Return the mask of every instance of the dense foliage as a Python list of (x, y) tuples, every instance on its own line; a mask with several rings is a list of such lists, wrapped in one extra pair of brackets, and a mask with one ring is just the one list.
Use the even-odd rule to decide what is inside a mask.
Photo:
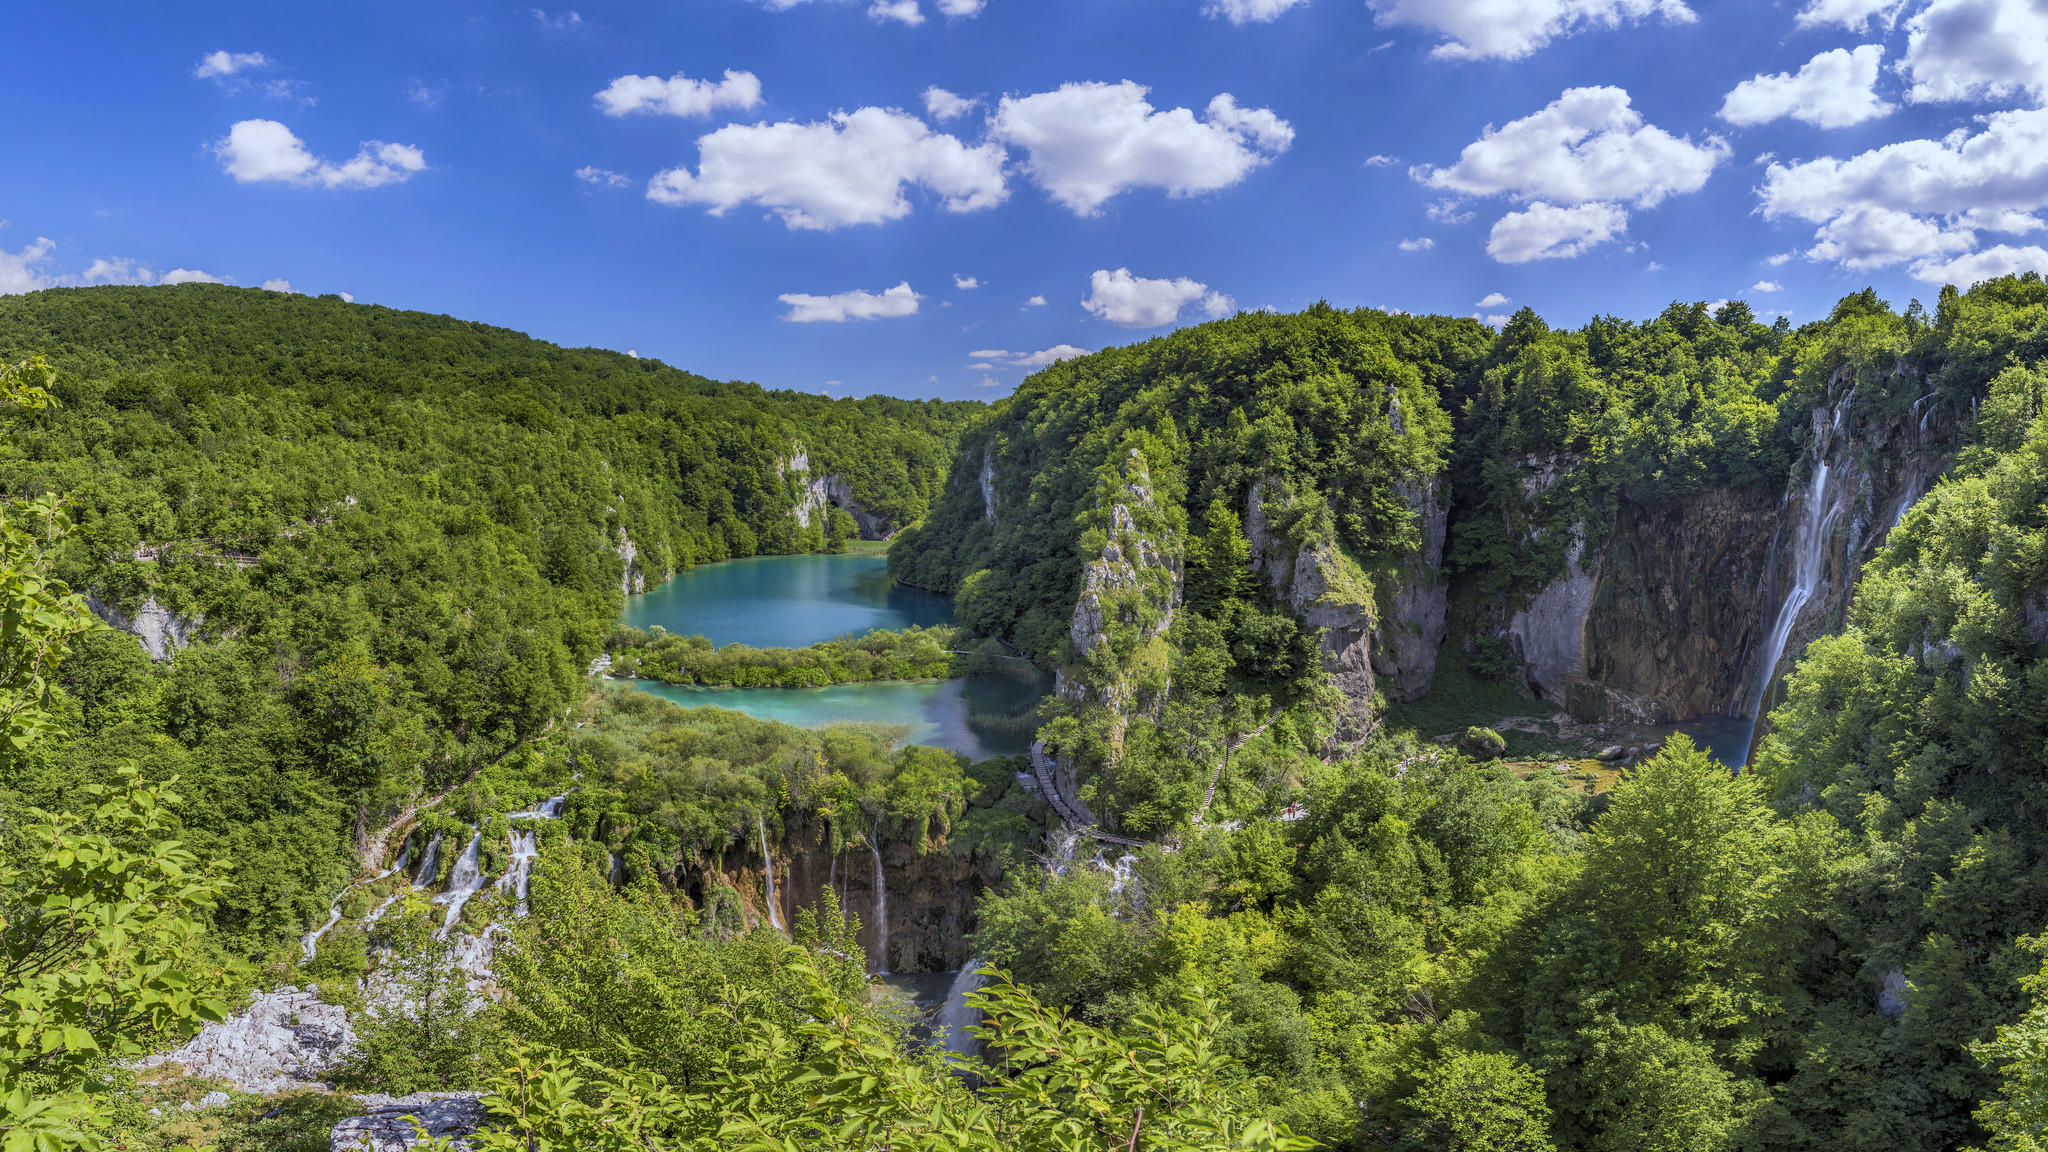
[(704, 637), (620, 627), (607, 639), (606, 650), (613, 657), (612, 674), (623, 677), (637, 676), (679, 685), (757, 687), (813, 687), (858, 682), (944, 678), (953, 675), (958, 629), (943, 625), (930, 628), (910, 627), (901, 631), (880, 629), (796, 649), (759, 649), (738, 643), (717, 647)]
[(155, 665), (125, 636), (84, 639), (60, 674), (71, 703), (69, 738), (49, 741), (0, 781), (0, 799), (53, 806), (81, 780), (109, 780), (118, 764), (139, 763), (146, 779), (185, 778), (187, 842), (202, 855), (237, 859), (243, 880), (212, 913), (220, 942), (247, 956), (269, 952), (312, 923), (353, 867), (352, 853), (415, 794), (437, 791), (541, 737), (584, 692), (583, 673), (615, 622), (630, 562), (648, 581), (704, 560), (824, 547), (826, 517), (802, 529), (793, 516), (803, 477), (784, 468), (801, 446), (815, 470), (842, 475), (861, 504), (887, 524), (919, 518), (939, 483), (959, 426), (979, 405), (828, 399), (712, 381), (622, 354), (557, 348), (504, 330), (439, 317), (261, 291), (191, 284), (163, 289), (95, 288), (0, 298), (0, 359), (41, 351), (55, 369), (53, 404), (33, 413), (0, 458), (0, 488), (17, 495), (62, 494), (76, 526), (52, 556), (55, 573), (114, 612), (140, 618), (158, 607), (191, 624), (198, 643)]

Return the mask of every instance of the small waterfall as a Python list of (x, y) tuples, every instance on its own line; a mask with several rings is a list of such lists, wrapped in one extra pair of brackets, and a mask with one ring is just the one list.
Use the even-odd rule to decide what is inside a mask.
[(877, 944), (875, 962), (877, 973), (887, 973), (889, 960), (889, 931), (887, 915), (887, 895), (883, 862), (879, 849), (876, 831), (871, 829), (868, 838), (874, 864), (874, 881), (875, 927)]
[(527, 900), (531, 870), (538, 855), (537, 833), (529, 831), (513, 831), (510, 835), (511, 863), (506, 872), (495, 884), (496, 891), (513, 893), (516, 901), (516, 914), (523, 917), (527, 911)]
[(436, 832), (431, 838), (418, 871), (415, 875), (413, 887), (418, 888), (425, 888), (433, 882), (438, 866), (438, 855), (444, 834)]
[(608, 882), (614, 886), (620, 885), (623, 880), (623, 861), (620, 853), (609, 853)]
[(481, 836), (479, 832), (474, 834), (451, 872), (447, 891), (436, 902), (446, 902), (449, 906), (442, 928), (436, 933), (437, 938), (444, 938), (453, 930), (465, 905), (484, 885), (478, 862)]
[(327, 921), (302, 937), (301, 945), (303, 960), (310, 962), (316, 954), (318, 942), (342, 917), (342, 900), (350, 888), (345, 887), (341, 894), (337, 895), (330, 907), (330, 915)]
[(365, 920), (365, 928), (372, 926), (382, 918), (390, 908), (400, 901), (407, 891), (402, 887), (398, 892), (394, 893), (375, 908)]
[(1813, 472), (1800, 521), (1790, 542), (1793, 558), (1793, 580), (1782, 601), (1777, 617), (1761, 651), (1754, 696), (1750, 703), (1752, 721), (1747, 745), (1753, 747), (1757, 722), (1766, 710), (1769, 694), (1799, 616), (1820, 584), (1828, 530), (1835, 510), (1825, 504), (1830, 467), (1822, 455), (1821, 444), (1817, 438)]
[(969, 1058), (977, 1053), (981, 1042), (967, 1030), (981, 1022), (981, 1012), (967, 1003), (967, 998), (987, 982), (980, 970), (984, 963), (979, 957), (971, 959), (956, 973), (934, 1022), (942, 1034), (942, 1043), (947, 1052)]
[(779, 903), (775, 878), (775, 862), (770, 852), (763, 821), (757, 817), (757, 829), (764, 866), (765, 888), (768, 919), (772, 927), (779, 932), (787, 933), (780, 916)]

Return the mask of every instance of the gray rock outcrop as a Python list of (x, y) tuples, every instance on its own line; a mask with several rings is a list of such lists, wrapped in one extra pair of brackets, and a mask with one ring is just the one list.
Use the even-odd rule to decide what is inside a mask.
[(457, 1148), (470, 1146), (461, 1139), (483, 1127), (487, 1114), (479, 1093), (418, 1093), (401, 1098), (377, 1095), (357, 1097), (367, 1106), (366, 1114), (337, 1123), (330, 1135), (330, 1152), (402, 1152), (431, 1138), (454, 1137)]
[(167, 662), (175, 652), (189, 644), (191, 636), (202, 621), (177, 615), (161, 605), (153, 597), (146, 598), (132, 616), (122, 612), (91, 594), (87, 594), (87, 603), (90, 610), (109, 626), (137, 637), (152, 661)]
[(207, 1024), (197, 1036), (177, 1050), (144, 1058), (138, 1066), (178, 1065), (188, 1077), (226, 1081), (248, 1094), (266, 1094), (322, 1082), (330, 1069), (353, 1050), (356, 1042), (345, 1008), (323, 1002), (315, 992), (287, 985), (273, 992), (257, 994), (248, 1009), (223, 1022)]

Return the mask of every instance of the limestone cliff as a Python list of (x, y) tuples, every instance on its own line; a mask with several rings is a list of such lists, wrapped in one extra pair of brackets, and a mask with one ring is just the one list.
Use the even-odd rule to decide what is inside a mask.
[(90, 610), (110, 627), (136, 636), (151, 659), (158, 662), (168, 661), (176, 651), (188, 645), (201, 621), (173, 613), (151, 597), (145, 598), (134, 614), (124, 613), (88, 593), (87, 603)]
[(885, 540), (890, 538), (900, 526), (864, 509), (857, 501), (850, 486), (843, 478), (835, 474), (814, 472), (806, 449), (800, 444), (792, 444), (790, 457), (777, 462), (776, 475), (792, 477), (800, 487), (792, 513), (801, 528), (810, 528), (816, 518), (826, 515), (833, 506), (845, 511), (856, 523), (861, 540)]
[(1120, 483), (1104, 494), (1094, 519), (1104, 538), (1098, 554), (1083, 565), (1078, 596), (1068, 634), (1069, 658), (1058, 671), (1057, 693), (1071, 700), (1091, 700), (1107, 707), (1121, 721), (1139, 713), (1157, 719), (1169, 696), (1167, 633), (1182, 602), (1184, 533), (1172, 525), (1158, 499), (1145, 458), (1133, 448), (1123, 462)]
[[(1839, 627), (1857, 575), (1907, 508), (1933, 484), (1961, 441), (1961, 416), (1922, 404), (1892, 415), (1858, 410), (1851, 380), (1839, 374), (1811, 415), (1812, 434), (1783, 489), (1710, 487), (1679, 500), (1651, 504), (1622, 499), (1608, 523), (1578, 525), (1562, 572), (1510, 615), (1503, 631), (1529, 689), (1582, 719), (1639, 723), (1677, 722), (1712, 713), (1754, 715), (1780, 673), (1812, 637)], [(1531, 494), (1554, 482), (1561, 466), (1530, 468)]]

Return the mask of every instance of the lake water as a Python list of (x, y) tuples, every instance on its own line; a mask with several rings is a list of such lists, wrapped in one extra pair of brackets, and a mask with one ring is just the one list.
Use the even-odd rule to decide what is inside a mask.
[(677, 635), (700, 635), (721, 646), (735, 642), (755, 647), (800, 647), (873, 630), (949, 624), (954, 620), (950, 598), (892, 584), (881, 556), (801, 555), (751, 558), (705, 565), (680, 574), (662, 586), (627, 600), (623, 622), (642, 629), (658, 625)]
[[(623, 622), (641, 628), (659, 625), (676, 634), (704, 636), (718, 646), (740, 642), (755, 647), (798, 647), (878, 629), (953, 623), (950, 598), (892, 585), (881, 557), (806, 555), (756, 558), (707, 565), (685, 572), (656, 590), (628, 599)], [(861, 683), (820, 688), (708, 688), (671, 685), (655, 681), (631, 681), (637, 688), (687, 707), (722, 707), (801, 727), (865, 723), (905, 727), (908, 742), (943, 747), (976, 759), (1027, 752), (1030, 734), (977, 731), (967, 723), (971, 711), (1007, 716), (1032, 706), (1044, 693), (1041, 684), (1028, 681), (979, 678), (968, 680)]]

